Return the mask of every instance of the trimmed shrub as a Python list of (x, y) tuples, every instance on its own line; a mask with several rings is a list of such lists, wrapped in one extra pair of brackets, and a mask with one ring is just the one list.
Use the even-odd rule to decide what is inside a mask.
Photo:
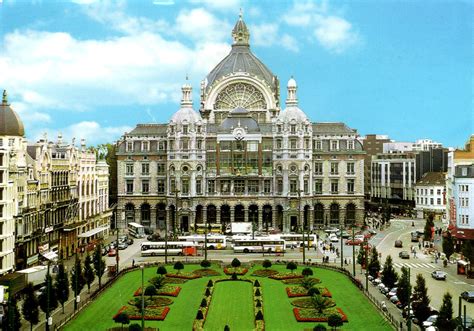
[(310, 268), (304, 268), (302, 271), (302, 275), (306, 277), (308, 276), (312, 276), (313, 274), (313, 270)]
[(142, 329), (140, 325), (136, 323), (132, 324), (130, 324), (128, 330), (131, 331), (141, 331)]
[(263, 314), (261, 310), (259, 310), (256, 315), (255, 320), (263, 320)]
[(231, 263), (231, 266), (235, 268), (237, 268), (241, 266), (241, 263), (239, 259), (235, 258), (234, 258)]
[(326, 331), (327, 329), (324, 325), (320, 324), (316, 325), (313, 329), (313, 331)]
[(286, 269), (290, 270), (292, 272), (297, 269), (297, 264), (294, 262), (288, 262), (288, 265), (287, 263)]
[(230, 327), (227, 325), (225, 325), (224, 330), (225, 331), (230, 331)]
[(167, 273), (166, 267), (162, 265), (161, 265), (157, 268), (157, 272), (155, 273), (162, 275), (166, 275)]
[(210, 261), (206, 260), (202, 260), (200, 264), (201, 267), (205, 268), (209, 268), (211, 265)]
[(206, 287), (205, 296), (207, 296), (207, 297), (211, 295), (211, 293), (208, 287), (207, 289)]
[(176, 272), (179, 274), (182, 269), (183, 271), (184, 267), (184, 266), (182, 262), (180, 261), (179, 261), (175, 263), (173, 268), (178, 271)]
[(255, 292), (255, 296), (261, 296), (261, 293), (259, 289), (257, 288)]
[(213, 281), (211, 280), (209, 280), (207, 284), (207, 287), (212, 287), (213, 285)]
[(231, 277), (232, 280), (237, 280), (238, 278), (236, 273), (234, 272)]
[(203, 313), (201, 310), (198, 310), (196, 317), (197, 320), (202, 320), (204, 318)]
[(258, 298), (256, 301), (256, 307), (261, 307), (261, 302)]
[(207, 307), (207, 301), (204, 297), (201, 302), (200, 307)]
[(309, 292), (307, 292), (309, 296), (318, 295), (320, 294), (320, 290), (319, 289), (315, 287), (311, 287), (308, 291)]
[(338, 314), (332, 314), (328, 316), (328, 326), (334, 327), (335, 328), (343, 325), (343, 321), (341, 316)]
[(260, 287), (260, 284), (258, 280), (255, 280), (254, 285), (256, 287)]
[(272, 262), (269, 260), (265, 260), (262, 262), (262, 266), (266, 269), (271, 267), (272, 266)]

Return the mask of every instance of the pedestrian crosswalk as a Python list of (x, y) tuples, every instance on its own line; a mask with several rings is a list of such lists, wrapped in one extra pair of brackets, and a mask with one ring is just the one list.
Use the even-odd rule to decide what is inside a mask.
[(440, 265), (433, 263), (393, 263), (394, 266), (401, 269), (403, 267), (413, 268), (424, 269), (439, 269), (440, 267)]

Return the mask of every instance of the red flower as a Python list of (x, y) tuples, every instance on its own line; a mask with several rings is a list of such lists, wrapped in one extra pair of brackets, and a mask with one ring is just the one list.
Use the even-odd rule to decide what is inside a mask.
[[(325, 322), (329, 321), (327, 316), (319, 317), (301, 317), (300, 314), (300, 308), (293, 308), (293, 312), (297, 321), (302, 322)], [(341, 316), (343, 322), (347, 322), (348, 321), (347, 317), (340, 308), (336, 308), (339, 313)]]

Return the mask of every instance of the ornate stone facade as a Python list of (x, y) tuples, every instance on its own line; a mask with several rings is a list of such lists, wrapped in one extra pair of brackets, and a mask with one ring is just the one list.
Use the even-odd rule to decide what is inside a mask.
[(168, 230), (193, 231), (206, 220), (211, 224), (219, 224), (224, 228), (232, 222), (252, 222), (260, 229), (272, 228), (287, 232), (300, 230), (303, 225), (308, 229), (330, 225), (362, 223), (364, 212), (364, 153), (356, 131), (347, 127), (344, 123), (312, 123), (298, 106), (296, 81), (292, 78), (287, 84), (288, 94), (285, 110), (280, 109), (279, 79), (250, 51), (248, 30), (241, 17), (232, 31), (234, 42), (230, 54), (221, 61), (201, 83), (201, 96), (199, 113), (192, 108), (191, 85), (185, 84), (182, 88), (181, 108), (174, 114), (168, 124), (139, 124), (117, 142), (117, 172), (119, 227), (125, 227), (128, 222), (138, 222), (150, 228), (163, 230), (168, 223)]

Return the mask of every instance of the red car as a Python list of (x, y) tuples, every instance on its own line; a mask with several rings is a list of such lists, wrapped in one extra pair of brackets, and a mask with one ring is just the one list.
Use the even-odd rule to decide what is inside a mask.
[(352, 240), (354, 239), (348, 239), (345, 244), (348, 245), (360, 245), (364, 242), (362, 240), (356, 239)]
[(111, 257), (116, 256), (117, 253), (115, 249), (110, 249), (108, 253), (108, 256)]

